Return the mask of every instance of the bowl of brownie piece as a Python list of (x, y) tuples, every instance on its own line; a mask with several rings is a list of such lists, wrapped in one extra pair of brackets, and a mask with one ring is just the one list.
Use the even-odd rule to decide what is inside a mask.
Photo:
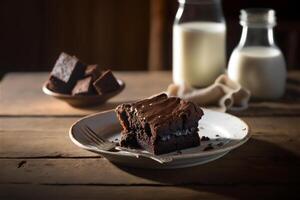
[(125, 83), (121, 80), (116, 78), (113, 73), (109, 70), (102, 69), (97, 65), (87, 65), (80, 61), (77, 57), (69, 55), (63, 52), (61, 53), (54, 66), (50, 74), (49, 78), (43, 86), (43, 92), (48, 95), (53, 97), (64, 101), (74, 107), (86, 107), (99, 105), (105, 103), (109, 99), (115, 96), (121, 92), (125, 87)]

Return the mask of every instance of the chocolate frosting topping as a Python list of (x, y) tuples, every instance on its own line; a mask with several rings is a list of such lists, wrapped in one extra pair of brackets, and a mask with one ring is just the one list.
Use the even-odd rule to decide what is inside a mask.
[[(164, 130), (158, 131), (163, 127), (167, 126), (171, 124), (175, 124), (179, 121), (187, 120), (192, 117), (193, 118), (197, 118), (200, 120), (204, 112), (196, 105), (191, 102), (186, 101), (176, 97), (169, 97), (165, 94), (161, 94), (149, 99), (142, 100), (132, 104), (131, 106), (138, 118), (147, 123), (148, 123), (151, 129), (157, 129), (159, 134), (164, 134)], [(178, 129), (178, 126), (183, 125), (180, 123), (175, 129)], [(179, 128), (184, 129), (184, 126)]]

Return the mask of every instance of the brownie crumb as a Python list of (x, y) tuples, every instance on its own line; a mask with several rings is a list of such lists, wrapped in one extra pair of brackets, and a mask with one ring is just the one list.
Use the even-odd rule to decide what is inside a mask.
[(211, 139), (209, 137), (203, 136), (201, 137), (201, 141), (209, 141)]
[(208, 151), (214, 149), (212, 145), (213, 144), (208, 144), (208, 146), (204, 148), (203, 152), (204, 151)]
[(216, 145), (220, 147), (224, 145), (224, 143), (222, 142), (221, 142)]
[(218, 134), (214, 135), (217, 137), (220, 137), (220, 135)]
[(26, 160), (21, 160), (23, 161), (19, 162), (17, 168), (20, 168), (24, 166), (27, 162)]

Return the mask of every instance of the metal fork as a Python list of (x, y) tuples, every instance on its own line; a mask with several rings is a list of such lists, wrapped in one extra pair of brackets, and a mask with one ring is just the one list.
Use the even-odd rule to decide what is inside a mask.
[(162, 164), (170, 162), (173, 160), (172, 157), (168, 157), (156, 156), (150, 153), (144, 152), (138, 150), (121, 147), (117, 146), (116, 143), (107, 141), (98, 136), (89, 126), (85, 125), (83, 128), (83, 132), (84, 132), (86, 137), (91, 141), (96, 144), (98, 148), (103, 150), (110, 151), (116, 149), (116, 150), (120, 150), (135, 156), (138, 158), (141, 156), (142, 157), (144, 157), (149, 158), (158, 162)]
[(87, 139), (91, 141), (92, 142), (97, 145), (96, 147), (102, 150), (109, 151), (114, 150), (116, 146), (116, 143), (107, 141), (98, 136), (90, 127), (85, 125), (86, 126), (81, 127), (81, 128)]
[(141, 156), (142, 157), (146, 157), (156, 161), (162, 164), (170, 162), (174, 159), (173, 158), (168, 156), (163, 156), (165, 157), (160, 156), (156, 156), (150, 153), (144, 152), (139, 150), (126, 148), (118, 146), (115, 149), (123, 151), (128, 152), (131, 154), (135, 155), (137, 158)]

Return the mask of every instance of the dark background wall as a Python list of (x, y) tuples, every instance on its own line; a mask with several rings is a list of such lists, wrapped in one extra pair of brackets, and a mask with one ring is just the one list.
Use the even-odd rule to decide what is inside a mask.
[[(24, 1), (10, 0), (1, 0), (0, 5), (0, 72), (15, 71), (39, 71), (50, 70), (60, 52), (64, 51), (75, 55), (87, 63), (94, 63), (117, 70), (132, 70), (171, 69), (171, 53), (172, 25), (177, 7), (177, 0), (28, 0)], [(300, 57), (299, 49), (300, 41), (300, 15), (293, 0), (280, 1), (276, 0), (224, 0), (223, 5), (227, 26), (227, 46), (229, 55), (239, 39), (241, 28), (238, 23), (239, 9), (250, 7), (271, 7), (277, 11), (278, 23), (276, 30), (276, 38), (286, 57), (289, 69), (299, 69)]]

